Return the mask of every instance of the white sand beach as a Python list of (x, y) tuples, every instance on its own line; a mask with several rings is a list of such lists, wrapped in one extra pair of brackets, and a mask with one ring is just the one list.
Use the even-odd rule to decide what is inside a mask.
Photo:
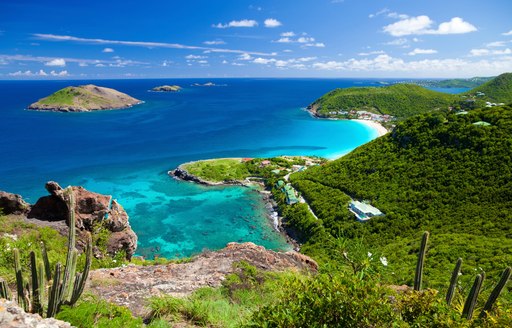
[(356, 121), (364, 124), (370, 127), (378, 132), (378, 137), (380, 137), (388, 133), (389, 132), (386, 128), (376, 121), (366, 120), (355, 119), (354, 121)]

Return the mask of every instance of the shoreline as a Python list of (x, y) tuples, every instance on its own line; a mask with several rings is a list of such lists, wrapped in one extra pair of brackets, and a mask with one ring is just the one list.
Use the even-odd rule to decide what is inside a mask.
[(376, 121), (370, 120), (354, 119), (350, 119), (351, 121), (355, 121), (363, 124), (373, 129), (377, 132), (377, 138), (385, 135), (390, 132), (383, 126), (383, 125)]

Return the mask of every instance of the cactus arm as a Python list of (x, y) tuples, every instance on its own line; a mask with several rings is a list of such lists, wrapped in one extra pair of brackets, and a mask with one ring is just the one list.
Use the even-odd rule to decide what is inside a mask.
[(19, 306), (23, 308), (26, 312), (28, 310), (26, 307), (24, 288), (23, 277), (21, 267), (19, 251), (17, 248), (13, 249), (14, 262), (16, 279), (17, 293), (17, 299)]
[(5, 298), (3, 299), (11, 300), (11, 298), (10, 289), (9, 289), (7, 284), (6, 281), (0, 278), (0, 298)]
[(75, 275), (74, 270), (76, 270), (76, 265), (73, 269), (73, 257), (76, 256), (75, 245), (75, 237), (76, 233), (75, 228), (75, 199), (72, 188), (68, 187), (65, 192), (67, 196), (68, 202), (69, 229), (68, 240), (68, 248), (66, 261), (60, 295), (60, 303), (64, 302), (68, 296), (70, 287), (73, 285), (71, 280), (73, 279)]
[(467, 299), (465, 303), (462, 315), (462, 317), (466, 318), (467, 320), (471, 320), (477, 301), (478, 295), (479, 295), (483, 280), (483, 276), (480, 274), (478, 274), (475, 279), (474, 283), (471, 289)]
[(78, 299), (81, 295), (84, 289), (89, 273), (92, 261), (92, 242), (90, 234), (88, 237), (86, 251), (86, 258), (84, 270), (81, 274), (77, 274), (70, 303), (71, 305), (75, 304)]
[(419, 291), (421, 290), (422, 284), (423, 274), (423, 270), (425, 259), (425, 255), (426, 253), (428, 240), (429, 236), (429, 232), (425, 230), (422, 240), (419, 253), (418, 258), (416, 269), (414, 284), (414, 290)]
[(40, 290), (41, 288), (39, 284), (39, 281), (37, 269), (37, 263), (35, 254), (33, 251), (30, 253), (31, 273), (32, 295), (32, 302), (31, 313), (40, 313), (41, 309), (41, 299)]
[(482, 310), (479, 316), (482, 318), (486, 316), (488, 312), (490, 312), (495, 302), (503, 290), (507, 282), (510, 278), (511, 277), (512, 269), (511, 267), (507, 267), (503, 272), (500, 279), (498, 283), (491, 293)]
[(455, 290), (460, 272), (461, 271), (462, 259), (458, 258), (454, 269), (451, 276), (450, 285), (447, 292), (446, 299), (447, 304), (450, 305), (452, 301), (455, 294)]
[(45, 242), (41, 242), (41, 250), (45, 268), (45, 272), (46, 280), (49, 281), (51, 280), (52, 276), (51, 272), (51, 268), (48, 256), (46, 247), (44, 243)]
[(42, 262), (38, 261), (37, 265), (38, 269), (38, 276), (39, 282), (38, 280), (39, 290), (39, 297), (40, 301), (39, 306), (40, 306), (38, 314), (43, 315), (43, 309), (44, 307), (43, 300), (45, 300), (46, 293), (45, 290), (46, 286), (45, 281), (45, 275), (44, 266)]
[(49, 300), (47, 308), (47, 317), (53, 317), (57, 312), (58, 308), (60, 304), (59, 305), (60, 294), (59, 296), (60, 290), (61, 264), (57, 262), (54, 273), (52, 287), (51, 285), (50, 291)]

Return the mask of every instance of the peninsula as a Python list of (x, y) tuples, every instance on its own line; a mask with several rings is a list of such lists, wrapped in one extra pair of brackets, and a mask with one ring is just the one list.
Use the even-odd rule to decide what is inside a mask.
[(177, 92), (181, 90), (182, 89), (180, 86), (176, 85), (165, 85), (161, 86), (158, 86), (151, 89), (151, 91), (160, 92)]
[(142, 102), (126, 94), (110, 88), (96, 86), (89, 83), (89, 85), (75, 86), (66, 87), (28, 106), (28, 109), (33, 110), (68, 112), (86, 112), (102, 110), (119, 109), (131, 107)]

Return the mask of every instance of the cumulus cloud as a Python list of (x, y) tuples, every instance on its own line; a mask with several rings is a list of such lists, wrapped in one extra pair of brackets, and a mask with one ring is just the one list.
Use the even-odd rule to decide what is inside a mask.
[(192, 60), (199, 59), (203, 59), (208, 58), (207, 56), (193, 55), (191, 54), (184, 57), (187, 59)]
[(264, 21), (264, 26), (268, 28), (273, 28), (281, 26), (282, 24), (281, 22), (273, 18), (269, 18)]
[(241, 55), (237, 58), (240, 60), (252, 60), (253, 58), (253, 57), (246, 53)]
[(60, 77), (64, 77), (69, 75), (67, 70), (65, 70), (58, 72), (52, 70), (50, 73), (52, 76)]
[(226, 24), (219, 23), (217, 24), (212, 25), (212, 27), (217, 28), (222, 28), (220, 29), (235, 27), (255, 27), (258, 25), (257, 21), (253, 20), (244, 19), (242, 20), (236, 21), (232, 21)]
[(66, 61), (62, 58), (55, 58), (45, 63), (45, 66), (57, 66), (62, 67), (66, 66)]
[(425, 49), (415, 48), (414, 50), (408, 53), (408, 55), (413, 56), (418, 55), (435, 54), (437, 53), (437, 50), (431, 49)]
[(389, 42), (385, 43), (387, 45), (402, 46), (408, 43), (408, 40), (405, 38), (397, 38), (399, 39), (395, 39)]
[(203, 44), (210, 45), (222, 45), (227, 43), (221, 40), (213, 40), (211, 41), (204, 41)]
[(508, 36), (512, 35), (512, 30), (509, 31), (504, 33), (502, 33), (502, 35), (507, 36)]
[(265, 65), (276, 61), (276, 60), (272, 58), (272, 59), (258, 57), (253, 60), (253, 63), (258, 64), (263, 64)]
[(161, 65), (163, 67), (168, 67), (172, 65), (173, 61), (168, 60), (164, 60)]
[(110, 48), (106, 47), (108, 48), (105, 48), (101, 51), (104, 53), (113, 53), (114, 51), (114, 49)]
[(491, 42), (486, 44), (486, 47), (502, 47), (507, 46), (505, 45), (510, 42), (505, 41), (494, 41), (496, 42)]
[(443, 34), (462, 34), (477, 31), (476, 27), (459, 17), (454, 17), (448, 22), (443, 22), (435, 29), (431, 28), (434, 23), (435, 22), (425, 15), (402, 19), (397, 22), (384, 26), (383, 31), (393, 36), (397, 37), (409, 35), (434, 34), (440, 35)]
[(305, 47), (313, 47), (324, 48), (325, 46), (325, 44), (321, 42), (317, 42), (315, 43), (309, 43), (302, 45)]

